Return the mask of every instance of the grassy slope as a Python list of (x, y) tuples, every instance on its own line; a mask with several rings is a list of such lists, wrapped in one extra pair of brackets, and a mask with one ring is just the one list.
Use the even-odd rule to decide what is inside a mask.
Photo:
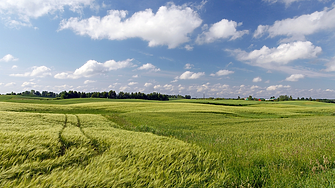
[[(331, 186), (334, 181), (334, 153), (335, 145), (333, 141), (334, 133), (334, 106), (329, 104), (305, 101), (283, 102), (278, 103), (245, 101), (230, 101), (176, 100), (168, 102), (157, 102), (124, 100), (120, 102), (115, 100), (100, 100), (107, 102), (95, 103), (91, 99), (80, 101), (90, 103), (70, 104), (74, 101), (66, 100), (56, 101), (54, 105), (32, 104), (0, 103), (0, 110), (13, 111), (19, 111), (78, 114), (88, 113), (95, 114), (101, 114), (111, 121), (116, 122), (113, 126), (136, 131), (152, 132), (159, 135), (173, 136), (181, 140), (199, 145), (206, 150), (220, 155), (219, 160), (223, 160), (227, 169), (229, 186), (246, 186), (250, 185), (255, 187), (262, 186), (291, 186), (295, 187), (306, 186), (312, 187)], [(203, 103), (217, 103), (217, 105), (205, 104)], [(39, 101), (34, 103), (45, 103)]]
[(162, 137), (147, 133), (132, 132), (113, 128), (111, 123), (100, 115), (82, 114), (78, 115), (48, 114), (17, 112), (6, 112), (2, 111), (0, 121), (0, 152), (1, 156), (0, 187), (125, 187), (216, 187), (224, 185), (226, 177), (223, 165), (212, 156), (200, 148), (172, 138)]

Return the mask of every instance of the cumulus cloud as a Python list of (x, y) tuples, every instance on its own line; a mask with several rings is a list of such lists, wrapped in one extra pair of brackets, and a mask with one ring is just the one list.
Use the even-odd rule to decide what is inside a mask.
[(250, 91), (251, 90), (259, 89), (261, 87), (257, 86), (254, 85), (250, 87)]
[(187, 71), (185, 72), (177, 78), (182, 79), (197, 79), (206, 74), (203, 72), (194, 73), (189, 71)]
[(5, 84), (5, 87), (15, 86), (17, 84), (15, 82), (12, 82)]
[(19, 67), (17, 65), (13, 65), (12, 68), (13, 69), (15, 69)]
[(225, 76), (231, 74), (235, 73), (233, 72), (235, 71), (224, 70), (220, 70), (214, 74), (210, 74), (210, 76)]
[(40, 67), (35, 66), (31, 68), (34, 69), (30, 72), (27, 72), (23, 74), (10, 74), (10, 76), (17, 77), (40, 77), (51, 76), (51, 72), (50, 74), (51, 69), (45, 66), (38, 66)]
[(266, 31), (268, 30), (269, 26), (267, 25), (263, 26), (265, 25), (259, 25), (254, 33), (253, 37), (255, 38), (259, 38), (263, 36)]
[(129, 86), (136, 85), (139, 83), (137, 82), (132, 82), (128, 83)]
[[(324, 30), (333, 30), (335, 27), (335, 5), (331, 8), (326, 8), (322, 11), (317, 11), (311, 14), (307, 14), (292, 18), (284, 19), (285, 20), (276, 21), (272, 26), (266, 25), (259, 25), (253, 36), (257, 38), (260, 37), (266, 33), (268, 33), (269, 37), (273, 38), (273, 37), (282, 35), (297, 38), (302, 38), (303, 36), (310, 35), (317, 32)], [(287, 2), (292, 2), (295, 0), (284, 0)]]
[(58, 1), (52, 0), (31, 0), (27, 1), (21, 0), (4, 0), (0, 2), (0, 14), (7, 22), (11, 26), (31, 26), (30, 19), (35, 19), (44, 15), (53, 14), (57, 12), (63, 12), (65, 7), (68, 7), (71, 11), (76, 12), (81, 12), (83, 7), (88, 6), (92, 7), (95, 0), (56, 0)]
[(130, 89), (130, 87), (126, 86), (122, 86), (119, 88), (120, 91), (124, 91), (128, 89)]
[(259, 77), (255, 77), (253, 80), (253, 82), (261, 82), (263, 80)]
[(156, 72), (161, 70), (159, 68), (155, 68), (157, 67), (150, 63), (146, 63), (148, 64), (143, 64), (142, 66), (137, 69), (142, 70), (146, 70), (155, 71)]
[(161, 85), (156, 85), (155, 84), (154, 89), (158, 89), (161, 88)]
[(262, 66), (262, 65), (271, 63), (280, 64), (286, 64), (292, 61), (299, 59), (306, 59), (315, 58), (322, 51), (321, 47), (315, 46), (309, 41), (303, 42), (299, 41), (297, 42), (293, 42), (279, 45), (277, 48), (268, 48), (267, 46), (263, 46), (260, 50), (255, 50), (249, 53), (239, 49), (233, 50), (225, 50), (231, 52), (235, 55), (238, 60), (243, 61), (250, 61), (254, 64)]
[(292, 75), (286, 78), (285, 80), (288, 81), (298, 81), (298, 80), (303, 78), (306, 77), (302, 74), (292, 74)]
[(85, 79), (84, 84), (95, 83), (97, 81), (91, 80), (86, 80)]
[(85, 63), (84, 65), (77, 69), (73, 72), (65, 72), (59, 73), (54, 76), (54, 78), (61, 79), (69, 79), (67, 78), (73, 79), (77, 79), (83, 77), (91, 77), (96, 75), (105, 73), (109, 71), (116, 70), (132, 66), (134, 64), (130, 63), (134, 60), (132, 59), (128, 59), (124, 61), (119, 61), (111, 60), (107, 61), (104, 63), (100, 63), (94, 60), (90, 60)]
[(109, 84), (108, 88), (115, 88), (117, 86), (122, 84), (120, 83), (114, 83), (110, 85)]
[(222, 19), (221, 21), (214, 24), (207, 30), (209, 31), (205, 31), (197, 37), (196, 42), (198, 44), (211, 43), (219, 39), (224, 39), (231, 38), (228, 40), (234, 40), (243, 36), (244, 35), (249, 33), (249, 30), (237, 31), (236, 28), (241, 25), (234, 21), (230, 21), (226, 19)]
[(131, 77), (135, 78), (138, 78), (138, 75), (134, 75)]
[(151, 86), (153, 84), (151, 83), (145, 83), (144, 86), (147, 87)]
[(281, 85), (271, 85), (273, 86), (269, 86), (266, 90), (268, 91), (272, 91), (282, 88), (290, 88), (290, 86), (288, 85), (285, 86)]
[(21, 86), (24, 87), (31, 87), (37, 84), (33, 82), (23, 82)]
[(333, 57), (332, 60), (331, 60), (327, 63), (324, 65), (328, 68), (325, 69), (326, 72), (330, 72), (335, 71), (335, 57)]
[(170, 84), (166, 84), (162, 87), (166, 90), (173, 91), (174, 87), (174, 86)]
[(5, 62), (15, 61), (19, 60), (10, 54), (8, 54), (6, 55), (2, 58), (1, 57), (0, 62), (2, 61)]
[(192, 51), (194, 47), (189, 45), (185, 45), (185, 49), (188, 51)]
[(72, 29), (77, 35), (87, 35), (94, 39), (124, 40), (130, 38), (140, 38), (149, 42), (148, 46), (152, 47), (160, 45), (167, 45), (169, 49), (174, 48), (190, 40), (188, 35), (201, 25), (202, 21), (196, 11), (185, 5), (181, 6), (177, 6), (172, 3), (169, 3), (165, 6), (161, 6), (156, 13), (156, 14), (150, 9), (134, 13), (130, 18), (126, 18), (128, 12), (123, 10), (110, 10), (106, 16), (101, 18), (96, 16), (93, 16), (87, 19), (71, 18), (67, 20), (62, 20), (59, 30)]
[(195, 65), (191, 64), (187, 63), (189, 64), (185, 64), (184, 68), (187, 69), (193, 69), (191, 68)]

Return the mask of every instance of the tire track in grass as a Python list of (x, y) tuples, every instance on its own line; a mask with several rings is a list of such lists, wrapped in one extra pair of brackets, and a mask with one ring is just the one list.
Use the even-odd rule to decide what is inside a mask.
[(102, 155), (110, 146), (106, 143), (102, 143), (98, 140), (90, 136), (86, 133), (85, 132), (82, 128), (80, 121), (80, 117), (79, 119), (78, 115), (75, 115), (77, 119), (77, 126), (85, 137), (86, 137), (90, 140), (90, 144), (97, 153), (96, 155)]
[(93, 158), (103, 154), (110, 146), (106, 143), (100, 141), (100, 140), (96, 139), (85, 133), (86, 132), (82, 129), (79, 117), (75, 115), (77, 119), (77, 126), (81, 132), (89, 141), (86, 145), (94, 151), (91, 154), (78, 156), (78, 155), (72, 156), (74, 155), (67, 155), (67, 150), (73, 146), (73, 143), (67, 139), (64, 135), (64, 131), (68, 126), (69, 122), (67, 113), (65, 117), (64, 123), (62, 128), (59, 132), (58, 138), (61, 145), (59, 151), (58, 158), (51, 163), (47, 160), (39, 163), (33, 164), (25, 164), (19, 165), (14, 168), (12, 168), (0, 173), (0, 180), (6, 180), (4, 179), (10, 180), (19, 179), (24, 176), (28, 176), (32, 177), (36, 175), (49, 174), (55, 169), (60, 168), (65, 168), (73, 165), (77, 165), (81, 164), (83, 165), (87, 165), (89, 161)]
[(17, 165), (12, 168), (7, 170), (0, 173), (0, 182), (5, 179), (10, 180), (19, 179), (23, 176), (28, 176), (32, 177), (37, 174), (39, 175), (46, 174), (50, 174), (54, 169), (61, 168), (65, 168), (69, 166), (76, 165), (78, 165), (78, 161), (79, 161), (78, 157), (83, 157), (79, 160), (81, 164), (84, 164), (89, 161), (92, 157), (96, 156), (96, 154), (76, 156), (67, 156), (66, 154), (67, 148), (68, 150), (71, 146), (71, 142), (67, 141), (65, 137), (63, 135), (64, 130), (67, 126), (68, 122), (68, 117), (66, 113), (65, 115), (64, 113), (65, 117), (64, 123), (62, 128), (59, 132), (58, 138), (61, 145), (59, 151), (58, 158), (54, 159), (52, 163), (51, 164), (49, 160), (45, 160), (38, 162), (40, 163), (27, 164), (23, 164)]
[(59, 133), (59, 141), (61, 144), (60, 150), (59, 152), (59, 156), (63, 156), (64, 155), (67, 148), (68, 148), (64, 137), (62, 137), (62, 134), (67, 125), (67, 115), (65, 114), (64, 113), (65, 117), (64, 124), (62, 128)]

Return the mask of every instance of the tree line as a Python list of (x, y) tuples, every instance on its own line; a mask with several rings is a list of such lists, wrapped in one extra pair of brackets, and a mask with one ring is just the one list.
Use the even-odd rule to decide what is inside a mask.
[(67, 92), (68, 91), (63, 91), (59, 93), (50, 92), (46, 91), (38, 92), (40, 91), (30, 90), (32, 91), (27, 91), (20, 93), (8, 93), (5, 95), (18, 95), (36, 97), (41, 97), (58, 98), (62, 99), (81, 98), (98, 98), (119, 99), (137, 99), (152, 100), (156, 100), (165, 101), (169, 100), (169, 95), (162, 94), (154, 92), (152, 93), (147, 94), (140, 92), (132, 92), (130, 93), (121, 91), (118, 93), (114, 92), (116, 91), (110, 90), (109, 92), (103, 91), (105, 92), (83, 92), (73, 91), (71, 90)]

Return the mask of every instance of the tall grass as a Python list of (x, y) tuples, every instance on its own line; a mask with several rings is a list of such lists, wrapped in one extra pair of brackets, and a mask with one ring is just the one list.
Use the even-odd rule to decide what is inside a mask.
[[(1, 151), (9, 155), (1, 160), (5, 167), (0, 172), (1, 181), (3, 186), (15, 185), (20, 187), (31, 186), (55, 187), (59, 186), (98, 187), (235, 187), (334, 187), (335, 155), (334, 133), (335, 105), (308, 101), (274, 102), (235, 101), (179, 100), (166, 102), (116, 101), (92, 102), (82, 100), (90, 103), (67, 104), (8, 103), (0, 102), (0, 112), (5, 115), (0, 117), (1, 127)], [(24, 148), (41, 148), (47, 145), (43, 157), (28, 158), (24, 157), (36, 151)], [(15, 137), (20, 137), (22, 143), (20, 147), (15, 149), (11, 149), (19, 139)], [(36, 140), (28, 141), (39, 133)], [(40, 137), (47, 138), (39, 144)], [(11, 131), (5, 131), (11, 127)]]
[(138, 133), (113, 128), (110, 122), (100, 115), (82, 114), (78, 115), (48, 114), (16, 112), (0, 112), (4, 115), (0, 117), (1, 127), (1, 146), (0, 151), (1, 155), (0, 186), (5, 187), (123, 187), (217, 187), (225, 185), (226, 176), (224, 166), (217, 158), (200, 148), (172, 138), (156, 136), (150, 133)]

